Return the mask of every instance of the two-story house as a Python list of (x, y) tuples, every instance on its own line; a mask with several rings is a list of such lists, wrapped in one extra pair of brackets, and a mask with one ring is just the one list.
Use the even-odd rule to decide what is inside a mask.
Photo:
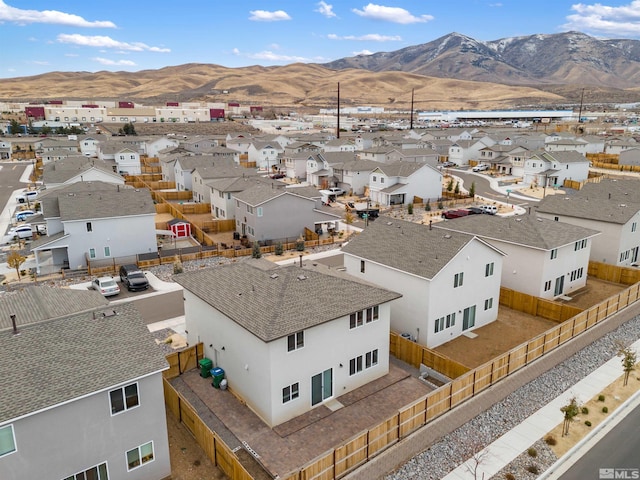
[(213, 360), (214, 365), (223, 369), (230, 389), (269, 426), (275, 426), (329, 402), (388, 373), (390, 304), (401, 295), (384, 289), (356, 281), (331, 269), (308, 265), (302, 268), (298, 265), (278, 266), (265, 260), (250, 260), (245, 262), (178, 275), (173, 278), (184, 287), (185, 316), (188, 342), (203, 341), (206, 356)]
[(293, 241), (303, 235), (306, 227), (313, 232), (324, 224), (333, 224), (340, 219), (345, 210), (339, 209), (323, 208), (320, 192), (314, 188), (308, 187), (279, 188), (275, 185), (260, 183), (233, 195), (236, 202), (235, 209), (236, 231), (242, 235), (247, 237), (250, 242), (283, 241)]
[(574, 150), (567, 151), (539, 152), (533, 152), (529, 157), (525, 159), (523, 171), (523, 183), (528, 184), (535, 184), (545, 187), (549, 187), (562, 186), (565, 180), (569, 180), (582, 181), (587, 179), (589, 174), (589, 160), (582, 154)]
[(255, 140), (248, 146), (248, 162), (255, 162), (256, 168), (262, 170), (271, 171), (274, 166), (278, 169), (280, 162), (279, 157), (284, 151), (283, 147), (278, 142), (264, 142)]
[(637, 264), (639, 260), (640, 242), (640, 230), (637, 226), (640, 222), (640, 198), (637, 180), (616, 180), (606, 179), (598, 183), (588, 183), (580, 190), (570, 195), (554, 195), (545, 197), (537, 206), (537, 216), (565, 223), (576, 225), (601, 232), (598, 236), (592, 239), (590, 256), (593, 261), (623, 266)]
[(0, 470), (3, 479), (161, 480), (170, 478), (171, 471), (162, 378), (162, 373), (169, 366), (133, 303), (106, 306), (107, 301), (97, 292), (41, 287), (31, 287), (0, 299), (0, 369), (3, 385), (0, 391)]
[(157, 252), (155, 221), (155, 206), (148, 189), (138, 189), (96, 181), (92, 182), (83, 181), (62, 186), (56, 189), (46, 190), (40, 196), (42, 211), (47, 227), (47, 235), (31, 243), (31, 249), (35, 256), (36, 266), (40, 274), (40, 265), (50, 254), (54, 266), (61, 268), (84, 268), (89, 260), (111, 260), (116, 257), (134, 256), (141, 253)]
[(65, 184), (86, 181), (97, 181), (115, 184), (124, 185), (125, 181), (123, 177), (114, 172), (110, 165), (98, 159), (81, 156), (76, 156), (43, 165), (42, 183), (49, 189), (58, 187)]
[(397, 162), (393, 164), (379, 166), (369, 174), (369, 196), (372, 202), (385, 206), (409, 204), (414, 202), (414, 197), (418, 197), (424, 200), (434, 200), (440, 198), (442, 193), (442, 173), (430, 165), (422, 163), (406, 162)]
[(503, 253), (485, 241), (473, 235), (433, 228), (425, 225), (395, 219), (388, 222), (378, 220), (372, 223), (342, 248), (346, 272), (355, 277), (385, 288), (391, 288), (404, 296), (391, 306), (391, 328), (396, 332), (406, 334), (420, 344), (432, 348), (447, 342), (462, 334), (492, 322), (497, 318), (502, 270)]
[(502, 286), (534, 296), (549, 299), (567, 295), (586, 286), (592, 239), (601, 232), (574, 225), (558, 222), (530, 214), (512, 217), (474, 215), (437, 225), (435, 228), (466, 233), (477, 236), (506, 254), (502, 263)]
[(232, 176), (230, 177), (219, 177), (214, 179), (210, 179), (205, 182), (209, 190), (209, 202), (211, 205), (211, 212), (216, 218), (223, 219), (231, 219), (235, 218), (236, 212), (236, 201), (234, 195), (258, 184), (273, 184), (280, 188), (284, 188), (285, 184), (277, 180), (258, 176)]

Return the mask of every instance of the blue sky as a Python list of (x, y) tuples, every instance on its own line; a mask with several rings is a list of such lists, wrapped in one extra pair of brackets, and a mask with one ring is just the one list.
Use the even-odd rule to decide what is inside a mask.
[(309, 1), (304, 0), (250, 1), (189, 0), (183, 2), (123, 0), (98, 1), (94, 0), (0, 0), (0, 78), (28, 76), (53, 71), (136, 71), (190, 63), (212, 63), (230, 67), (254, 65), (282, 65), (296, 62), (321, 63), (352, 55), (394, 50), (431, 41), (455, 31), (480, 40), (494, 40), (505, 37), (576, 30), (601, 38), (640, 38), (640, 0), (604, 0), (600, 3), (557, 0), (438, 0), (404, 1), (378, 0), (373, 2), (345, 0)]

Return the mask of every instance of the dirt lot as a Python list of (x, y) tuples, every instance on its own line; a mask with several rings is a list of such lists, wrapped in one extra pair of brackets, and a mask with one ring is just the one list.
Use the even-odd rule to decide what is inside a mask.
[[(461, 336), (435, 349), (435, 350), (471, 368), (478, 366), (557, 325), (556, 322), (524, 313), (500, 306), (497, 320), (490, 324), (472, 331), (478, 337), (472, 338)], [(599, 279), (589, 278), (586, 287), (575, 294), (571, 293), (572, 300), (563, 302), (570, 305), (586, 309), (618, 293), (626, 288), (625, 286), (604, 281)]]

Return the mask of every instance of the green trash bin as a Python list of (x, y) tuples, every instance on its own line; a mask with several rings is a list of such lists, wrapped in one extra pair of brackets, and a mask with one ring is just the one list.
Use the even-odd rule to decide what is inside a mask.
[(220, 384), (221, 382), (225, 377), (225, 373), (223, 369), (218, 367), (211, 369), (210, 374), (211, 372), (212, 380), (212, 386), (215, 388), (220, 388)]
[(207, 358), (202, 358), (204, 359), (199, 360), (200, 374), (200, 376), (204, 378), (208, 378), (211, 374), (212, 364), (212, 360), (211, 360)]

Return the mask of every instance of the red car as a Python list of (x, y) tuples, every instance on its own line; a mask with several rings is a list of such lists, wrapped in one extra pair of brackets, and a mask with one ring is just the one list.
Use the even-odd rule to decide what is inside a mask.
[(461, 217), (466, 216), (470, 214), (469, 210), (463, 209), (460, 209), (456, 210), (448, 210), (450, 211), (443, 212), (442, 217), (446, 219), (452, 219)]

